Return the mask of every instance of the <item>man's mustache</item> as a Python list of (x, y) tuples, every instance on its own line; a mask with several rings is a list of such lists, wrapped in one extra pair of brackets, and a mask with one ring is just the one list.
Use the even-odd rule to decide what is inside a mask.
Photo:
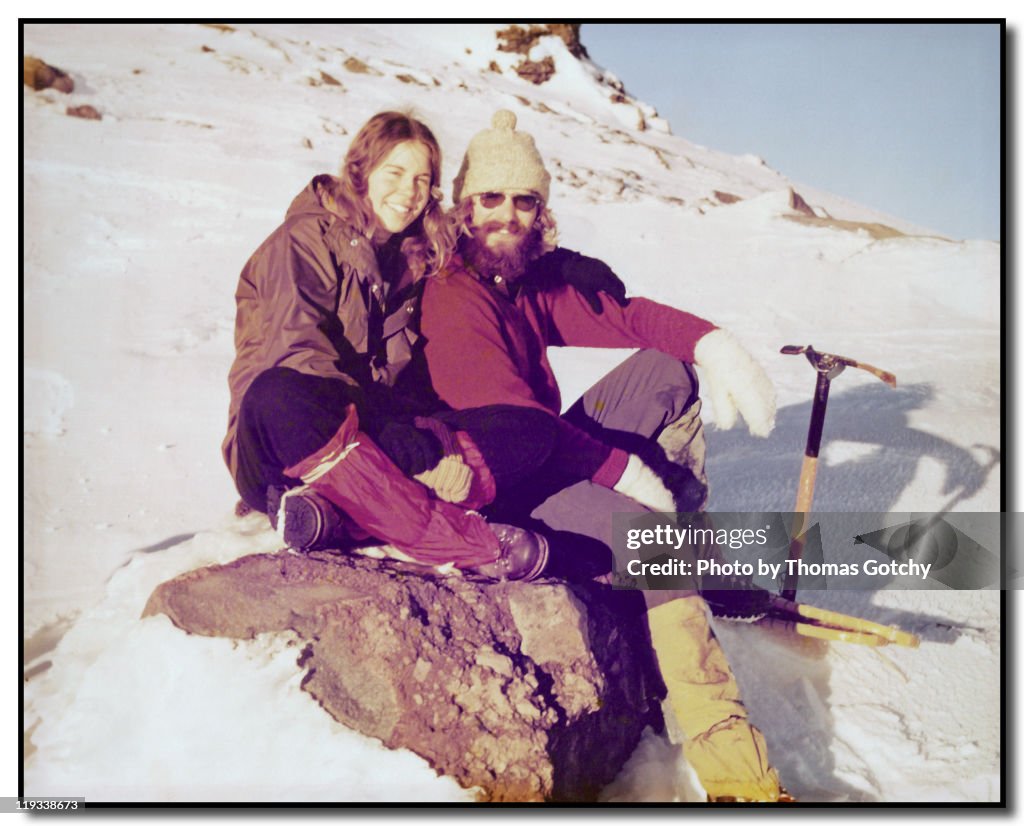
[(485, 235), (504, 230), (506, 230), (511, 234), (520, 235), (525, 232), (525, 228), (516, 219), (509, 222), (495, 221), (488, 221), (479, 227), (480, 231)]

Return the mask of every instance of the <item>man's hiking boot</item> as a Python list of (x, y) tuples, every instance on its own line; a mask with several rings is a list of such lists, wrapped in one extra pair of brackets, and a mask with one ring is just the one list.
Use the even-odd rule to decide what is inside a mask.
[(783, 788), (779, 787), (778, 797), (773, 799), (765, 800), (729, 795), (715, 797), (708, 795), (707, 802), (710, 803), (776, 803), (785, 804), (798, 802), (796, 798)]
[(530, 581), (539, 577), (548, 563), (549, 555), (549, 546), (546, 538), (537, 533), (514, 525), (491, 523), (490, 527), (499, 541), (500, 555), (499, 559), (493, 562), (465, 569), (466, 573), (479, 575), (491, 580), (502, 581)]
[(287, 546), (298, 551), (345, 548), (355, 541), (346, 524), (348, 520), (338, 507), (306, 485), (289, 489), (272, 486), (268, 491), (268, 515), (272, 525)]
[(742, 575), (723, 574), (714, 576), (702, 575), (699, 591), (715, 617), (744, 622), (754, 622), (766, 616), (771, 606), (772, 593), (755, 584), (750, 578)]

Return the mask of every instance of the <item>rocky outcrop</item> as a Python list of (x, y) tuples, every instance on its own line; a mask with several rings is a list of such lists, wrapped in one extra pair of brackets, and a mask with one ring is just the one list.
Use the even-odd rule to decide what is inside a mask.
[(539, 60), (529, 60), (529, 54), (534, 44), (542, 37), (553, 36), (560, 38), (566, 45), (570, 53), (576, 58), (587, 57), (587, 53), (579, 38), (579, 24), (548, 24), (544, 25), (531, 25), (527, 30), (515, 24), (496, 32), (499, 51), (523, 55), (523, 60), (513, 66), (513, 70), (521, 77), (536, 85), (543, 84), (555, 74), (555, 62), (549, 55)]
[(814, 210), (801, 195), (791, 188), (789, 190), (789, 206), (794, 212), (811, 217), (818, 217)]
[(65, 72), (55, 67), (49, 65), (42, 60), (32, 56), (23, 56), (23, 83), (35, 90), (39, 90), (47, 88), (52, 88), (65, 93), (71, 93), (74, 89), (73, 79)]
[(282, 554), (248, 556), (231, 563), (190, 572), (156, 588), (143, 615), (166, 614), (178, 627), (196, 634), (250, 639), (260, 633), (293, 631), (305, 642), (298, 662), (306, 671), (303, 686), (335, 719), (392, 747), (410, 749), (467, 788), (479, 787), (482, 799), (496, 801), (588, 801), (614, 777), (635, 747), (646, 724), (660, 726), (657, 695), (664, 690), (656, 674), (639, 593), (618, 591), (595, 585), (554, 582), (478, 584), (461, 577), (433, 578), (406, 573), (374, 560), (324, 553), (299, 556)]
[(497, 32), (499, 43), (498, 50), (502, 51), (527, 55), (534, 44), (542, 37), (550, 35), (560, 38), (565, 44), (570, 54), (578, 58), (585, 58), (589, 55), (580, 40), (580, 24), (560, 23), (553, 23), (541, 25), (531, 25), (527, 30), (517, 25), (512, 25)]
[(549, 55), (538, 61), (523, 60), (513, 68), (519, 76), (528, 81), (536, 85), (542, 84), (551, 78), (555, 73), (555, 64), (553, 59)]
[(905, 237), (904, 233), (888, 225), (875, 222), (865, 222), (835, 219), (824, 209), (815, 209), (796, 191), (790, 188), (788, 192), (789, 197), (788, 204), (791, 213), (780, 216), (788, 220), (806, 225), (839, 230), (864, 233), (876, 240)]
[(382, 76), (383, 73), (371, 67), (364, 62), (353, 56), (349, 56), (344, 63), (344, 68), (350, 72), (358, 74), (366, 74), (378, 76)]
[(101, 120), (103, 115), (94, 107), (87, 104), (67, 107), (66, 114), (70, 116), (90, 120)]

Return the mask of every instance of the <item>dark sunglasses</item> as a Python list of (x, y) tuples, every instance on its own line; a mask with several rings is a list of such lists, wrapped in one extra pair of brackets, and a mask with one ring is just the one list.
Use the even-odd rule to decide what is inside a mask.
[[(528, 194), (520, 194), (512, 196), (513, 203), (515, 208), (520, 211), (525, 212), (531, 211), (537, 207), (541, 200), (537, 196)], [(476, 196), (483, 207), (489, 209), (495, 208), (503, 204), (506, 199), (506, 194), (502, 192), (486, 192)]]

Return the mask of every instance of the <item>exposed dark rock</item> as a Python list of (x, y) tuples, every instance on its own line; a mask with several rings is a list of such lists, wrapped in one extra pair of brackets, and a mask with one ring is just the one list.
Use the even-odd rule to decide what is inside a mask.
[(85, 119), (98, 120), (102, 119), (100, 112), (92, 106), (87, 105), (69, 106), (66, 110), (67, 115)]
[(313, 87), (331, 86), (340, 88), (342, 92), (346, 91), (344, 85), (335, 77), (321, 70), (319, 70), (316, 76), (311, 76), (306, 79), (307, 84)]
[(383, 73), (369, 66), (357, 58), (351, 55), (343, 64), (344, 68), (350, 72), (360, 74), (369, 74), (378, 76), (382, 76)]
[(427, 87), (427, 85), (413, 76), (405, 73), (394, 76), (401, 82), (407, 84), (412, 84), (420, 86)]
[(880, 223), (844, 220), (834, 218), (823, 209), (820, 214), (814, 210), (799, 193), (790, 188), (788, 204), (795, 214), (785, 214), (780, 217), (787, 220), (809, 226), (814, 226), (851, 232), (861, 232), (866, 233), (875, 240), (883, 240), (892, 238), (905, 237), (905, 233), (888, 225)]
[(863, 222), (837, 219), (829, 217), (810, 216), (805, 214), (789, 214), (780, 216), (785, 220), (809, 226), (832, 229), (837, 229), (850, 232), (865, 232), (872, 238), (876, 240), (884, 240), (894, 238), (906, 237), (905, 233), (890, 226), (875, 222)]
[(818, 217), (811, 206), (807, 203), (801, 195), (791, 188), (789, 191), (789, 206), (794, 210), (810, 217)]
[(639, 593), (618, 591), (590, 583), (569, 585), (554, 581), (481, 585), (460, 577), (432, 578), (407, 574), (376, 561), (326, 553), (303, 556), (262, 554), (187, 573), (156, 588), (143, 615), (162, 613), (190, 633), (248, 639), (259, 633), (293, 631), (306, 643), (298, 662), (308, 672), (302, 685), (335, 719), (394, 748), (408, 748), (467, 788), (481, 787), (484, 799), (498, 801), (588, 801), (616, 775), (635, 747), (645, 725), (661, 726), (656, 695), (664, 690), (656, 674)]
[(541, 38), (547, 36), (554, 36), (563, 40), (572, 55), (578, 58), (589, 56), (579, 40), (579, 24), (564, 24), (531, 25), (527, 30), (517, 25), (512, 25), (496, 33), (499, 51), (523, 55), (524, 59), (513, 67), (519, 76), (535, 84), (542, 84), (555, 74), (554, 60), (549, 56), (537, 61), (528, 60), (529, 53), (535, 43)]
[(323, 131), (329, 134), (344, 136), (349, 134), (348, 130), (341, 124), (327, 117), (321, 116), (321, 124)]
[(32, 56), (24, 56), (23, 61), (23, 84), (37, 90), (52, 88), (65, 93), (71, 93), (74, 88), (74, 82), (68, 74), (60, 69), (49, 65), (40, 59)]
[(512, 25), (495, 33), (498, 40), (498, 51), (527, 55), (534, 44), (540, 36), (548, 33), (546, 29), (535, 25), (528, 30), (516, 25)]
[(722, 191), (714, 190), (713, 193), (714, 197), (722, 204), (732, 204), (743, 200), (741, 197), (734, 194)]
[(489, 62), (488, 69), (489, 71), (500, 74), (503, 73), (499, 65), (496, 61), (492, 60)]
[(555, 72), (555, 64), (553, 58), (548, 56), (539, 61), (531, 61), (525, 60), (513, 67), (517, 74), (521, 77), (537, 85), (542, 84), (551, 78)]
[(588, 52), (580, 40), (580, 24), (558, 23), (548, 24), (547, 27), (552, 34), (561, 38), (566, 45), (570, 53), (577, 58), (589, 58)]
[(666, 152), (658, 148), (653, 146), (649, 148), (654, 153), (658, 160), (665, 169), (670, 170), (672, 168), (666, 156)]
[(587, 51), (580, 41), (579, 34), (580, 24), (559, 23), (540, 25), (532, 25), (526, 30), (516, 24), (497, 32), (499, 51), (527, 55), (532, 47), (541, 37), (551, 35), (558, 37), (563, 40), (571, 54), (575, 57), (588, 57)]

